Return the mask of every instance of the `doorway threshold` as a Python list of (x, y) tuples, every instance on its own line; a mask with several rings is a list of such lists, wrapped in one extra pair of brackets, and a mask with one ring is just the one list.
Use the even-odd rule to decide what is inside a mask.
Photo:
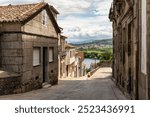
[(43, 88), (48, 88), (52, 86), (52, 85), (46, 82), (45, 81), (42, 85)]

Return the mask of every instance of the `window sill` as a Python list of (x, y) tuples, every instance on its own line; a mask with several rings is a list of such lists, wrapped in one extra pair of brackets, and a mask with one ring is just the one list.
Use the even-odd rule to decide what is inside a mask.
[(39, 67), (41, 65), (35, 65), (32, 67)]

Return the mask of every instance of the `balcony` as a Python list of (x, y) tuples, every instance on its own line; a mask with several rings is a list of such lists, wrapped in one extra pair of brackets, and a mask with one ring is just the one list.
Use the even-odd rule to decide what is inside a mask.
[(75, 57), (71, 57), (73, 58), (66, 58), (66, 65), (71, 65), (74, 61), (75, 63)]

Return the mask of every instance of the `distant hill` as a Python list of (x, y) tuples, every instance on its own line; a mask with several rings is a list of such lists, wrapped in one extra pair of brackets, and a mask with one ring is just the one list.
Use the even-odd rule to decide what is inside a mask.
[(95, 45), (112, 45), (112, 39), (105, 39), (101, 40), (95, 40), (88, 42), (87, 41), (79, 43), (71, 43), (72, 45), (77, 46), (82, 46)]

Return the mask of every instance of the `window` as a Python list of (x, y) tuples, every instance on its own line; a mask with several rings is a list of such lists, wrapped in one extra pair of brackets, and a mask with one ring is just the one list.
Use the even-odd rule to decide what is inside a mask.
[(49, 62), (53, 62), (54, 60), (54, 49), (53, 48), (49, 48)]
[(72, 51), (70, 51), (70, 59), (72, 56)]
[(128, 56), (131, 56), (131, 52), (132, 51), (131, 48), (132, 50), (131, 45), (132, 33), (131, 35), (132, 31), (132, 26), (131, 22), (128, 26)]
[(44, 10), (42, 13), (42, 24), (46, 26), (48, 23), (48, 19), (47, 12)]
[(40, 64), (40, 48), (36, 47), (37, 48), (33, 48), (33, 66), (41, 65)]

